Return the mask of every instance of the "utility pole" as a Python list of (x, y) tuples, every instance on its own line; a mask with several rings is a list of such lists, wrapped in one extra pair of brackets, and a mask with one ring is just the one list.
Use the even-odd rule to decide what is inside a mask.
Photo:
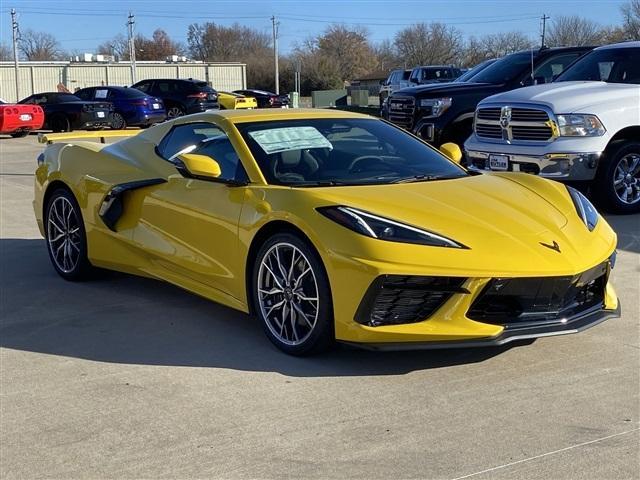
[(20, 101), (19, 86), (19, 71), (18, 50), (18, 46), (19, 28), (17, 20), (17, 14), (15, 8), (11, 8), (12, 31), (13, 51), (14, 61), (15, 83), (15, 88), (16, 102)]
[(276, 16), (271, 17), (272, 22), (273, 36), (274, 59), (275, 75), (275, 93), (279, 95), (279, 75), (278, 54), (278, 46), (277, 42), (278, 36), (278, 30), (279, 22), (276, 21)]
[(128, 29), (128, 41), (130, 61), (131, 75), (131, 82), (133, 85), (136, 81), (136, 53), (135, 49), (134, 28), (134, 24), (135, 22), (133, 13), (130, 10), (128, 17), (127, 25)]
[(545, 46), (546, 25), (546, 20), (550, 20), (550, 17), (545, 14), (543, 14), (542, 18), (541, 16), (542, 25), (541, 44), (541, 48), (544, 48)]

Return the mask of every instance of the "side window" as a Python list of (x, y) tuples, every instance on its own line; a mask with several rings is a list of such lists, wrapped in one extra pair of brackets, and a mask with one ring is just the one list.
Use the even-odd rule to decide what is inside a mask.
[(149, 81), (145, 81), (138, 84), (137, 85), (135, 88), (146, 93), (150, 91), (151, 89), (151, 83), (153, 83)]
[(238, 155), (232, 145), (227, 135), (222, 132), (219, 136), (206, 139), (202, 145), (194, 150), (195, 153), (207, 156), (213, 159), (220, 165), (221, 171), (220, 178), (226, 180), (239, 180), (243, 181), (247, 179), (246, 175), (243, 168)]
[(89, 88), (84, 89), (80, 90), (77, 92), (74, 94), (83, 100), (92, 100), (93, 93), (93, 89)]
[(420, 69), (414, 69), (416, 70), (412, 70), (409, 80), (414, 83), (418, 83), (419, 79)]
[(159, 81), (161, 82), (157, 82), (157, 88), (160, 94), (169, 94), (173, 92), (174, 90), (174, 86), (173, 82), (165, 81)]
[(558, 75), (570, 64), (580, 56), (581, 53), (575, 52), (556, 56), (555, 56), (545, 61), (534, 70), (534, 78), (544, 77), (546, 83), (550, 83)]

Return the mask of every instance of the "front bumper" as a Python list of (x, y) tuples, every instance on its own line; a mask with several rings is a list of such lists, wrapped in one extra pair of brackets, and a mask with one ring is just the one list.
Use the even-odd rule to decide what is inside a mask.
[(498, 347), (514, 342), (535, 339), (544, 337), (564, 335), (578, 333), (611, 318), (619, 318), (621, 314), (621, 307), (619, 302), (617, 308), (613, 310), (600, 309), (575, 318), (561, 325), (531, 327), (506, 329), (501, 333), (493, 337), (477, 339), (457, 341), (416, 342), (400, 343), (366, 343), (342, 342), (362, 349), (384, 351), (460, 348), (483, 347)]

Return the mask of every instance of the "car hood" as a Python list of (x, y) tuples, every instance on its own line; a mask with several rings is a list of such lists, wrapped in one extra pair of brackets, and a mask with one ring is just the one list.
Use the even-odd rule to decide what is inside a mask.
[(496, 85), (485, 83), (480, 83), (462, 82), (458, 83), (452, 82), (447, 83), (440, 83), (403, 88), (393, 92), (392, 97), (397, 95), (400, 96), (405, 95), (420, 97), (432, 97), (441, 94), (454, 94), (478, 91), (490, 90), (496, 88)]
[(638, 85), (621, 84), (591, 81), (572, 81), (552, 83), (522, 88), (503, 93), (489, 97), (482, 101), (481, 105), (489, 103), (532, 103), (546, 105), (556, 113), (590, 113), (583, 110), (593, 105), (603, 104), (610, 105), (621, 102), (637, 101), (640, 88)]
[[(526, 268), (541, 275), (560, 270), (567, 272), (583, 271), (606, 258), (615, 246), (615, 236), (602, 218), (599, 224), (601, 231), (589, 232), (578, 216), (564, 185), (527, 174), (486, 174), (449, 180), (378, 186), (335, 187), (315, 189), (320, 197), (318, 206), (341, 205), (353, 207), (446, 236), (468, 247), (477, 266), (506, 274)], [(585, 254), (583, 245), (590, 245), (590, 251), (600, 252), (603, 258), (594, 259)], [(557, 241), (563, 253), (542, 246), (541, 242), (550, 245)]]

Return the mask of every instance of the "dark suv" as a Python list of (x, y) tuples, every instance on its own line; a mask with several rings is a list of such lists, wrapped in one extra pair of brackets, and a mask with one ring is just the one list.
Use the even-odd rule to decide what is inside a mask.
[(132, 87), (152, 96), (161, 98), (165, 106), (168, 118), (173, 118), (188, 114), (202, 112), (211, 109), (218, 109), (219, 107), (217, 91), (208, 85), (206, 82), (192, 79), (148, 79), (135, 83)]
[(538, 50), (524, 51), (508, 55), (498, 60), (472, 77), (468, 82), (423, 85), (402, 89), (395, 92), (388, 99), (388, 113), (390, 121), (411, 131), (425, 140), (437, 146), (447, 142), (453, 142), (462, 145), (472, 132), (474, 114), (477, 104), (486, 97), (503, 92), (534, 84), (549, 83), (569, 65), (594, 47), (575, 47), (547, 48)]

